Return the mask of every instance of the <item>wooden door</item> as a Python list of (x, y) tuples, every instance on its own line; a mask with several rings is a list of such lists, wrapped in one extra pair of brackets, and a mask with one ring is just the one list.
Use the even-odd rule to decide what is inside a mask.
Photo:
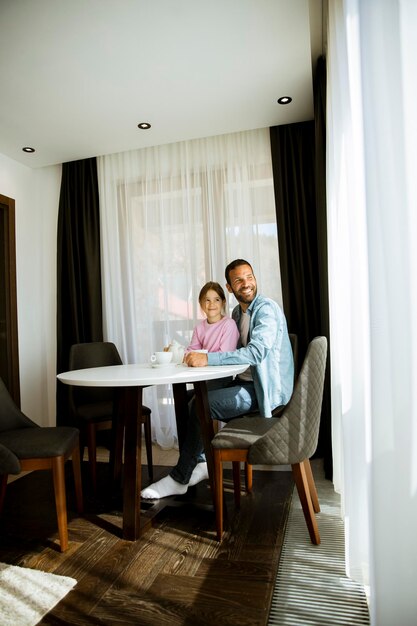
[(14, 200), (0, 194), (0, 375), (16, 403), (20, 408), (20, 393), (18, 347), (17, 306), (16, 279), (15, 227), (15, 204)]

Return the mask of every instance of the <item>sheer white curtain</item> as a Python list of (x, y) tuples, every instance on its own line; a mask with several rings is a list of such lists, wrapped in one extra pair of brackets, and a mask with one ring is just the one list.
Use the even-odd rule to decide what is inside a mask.
[(344, 2), (330, 2), (329, 19), (328, 77), (328, 103), (327, 108), (328, 144), (327, 148), (329, 274), (332, 386), (332, 437), (334, 464), (334, 482), (336, 490), (342, 493), (342, 505), (345, 517), (347, 548), (346, 557), (348, 575), (367, 582), (369, 556), (368, 533), (363, 530), (368, 528), (367, 486), (368, 476), (367, 431), (370, 418), (369, 395), (369, 319), (366, 223), (359, 59), (355, 53), (358, 41), (357, 19), (348, 21)]
[[(281, 302), (278, 250), (269, 133), (267, 128), (127, 152), (98, 158), (101, 219), (104, 326), (105, 336), (116, 343), (125, 363), (148, 362), (152, 352), (160, 349), (174, 339), (186, 346), (191, 338), (192, 329), (201, 314), (198, 303), (198, 291), (207, 280), (214, 280), (225, 285), (224, 268), (234, 258), (243, 257), (252, 263), (259, 280), (260, 291)], [(145, 402), (151, 407), (154, 438), (162, 447), (172, 447), (177, 440), (171, 389), (157, 387), (145, 390)]]
[(407, 626), (415, 623), (417, 612), (415, 573), (417, 565), (417, 334), (415, 328), (417, 317), (416, 275), (417, 225), (417, 136), (416, 113), (417, 6), (414, 1), (331, 0), (329, 4), (328, 63), (328, 208), (332, 359), (332, 407), (335, 486), (342, 492), (346, 526), (348, 574), (370, 585), (371, 623), (387, 626), (397, 623)]

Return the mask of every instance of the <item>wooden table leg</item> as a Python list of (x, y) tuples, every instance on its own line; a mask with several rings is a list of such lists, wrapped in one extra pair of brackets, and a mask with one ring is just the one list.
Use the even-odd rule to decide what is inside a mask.
[(123, 450), (124, 434), (124, 421), (125, 413), (123, 404), (124, 398), (123, 388), (115, 388), (114, 391), (113, 417), (112, 422), (112, 436), (110, 452), (110, 459), (109, 459), (114, 490), (120, 488), (121, 481)]
[(141, 479), (141, 425), (137, 416), (141, 414), (142, 400), (142, 387), (127, 387), (124, 391), (124, 397), (123, 408), (125, 412), (124, 419), (125, 429), (124, 452), (123, 502), (123, 538), (133, 541), (139, 538), (140, 532), (140, 501)]

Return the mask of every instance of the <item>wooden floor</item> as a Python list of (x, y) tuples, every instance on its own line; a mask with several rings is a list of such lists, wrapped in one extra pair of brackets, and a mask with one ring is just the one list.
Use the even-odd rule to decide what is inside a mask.
[[(83, 466), (86, 514), (82, 517), (77, 516), (73, 507), (70, 471), (68, 481), (70, 547), (64, 555), (58, 551), (51, 477), (48, 472), (34, 472), (9, 485), (0, 525), (0, 561), (73, 577), (78, 585), (39, 623), (43, 625), (109, 625), (189, 626), (266, 625), (293, 487), (291, 472), (254, 471), (254, 494), (242, 498), (242, 506), (239, 512), (234, 511), (230, 475), (226, 471), (227, 502), (229, 514), (229, 527), (221, 544), (215, 540), (215, 522), (207, 482), (200, 484), (184, 496), (178, 497), (155, 517), (152, 527), (135, 543), (121, 539), (121, 493), (110, 494), (106, 463), (100, 463), (99, 479), (101, 490), (97, 498), (88, 495), (86, 468)], [(166, 474), (168, 468), (159, 466), (154, 469), (156, 479)]]

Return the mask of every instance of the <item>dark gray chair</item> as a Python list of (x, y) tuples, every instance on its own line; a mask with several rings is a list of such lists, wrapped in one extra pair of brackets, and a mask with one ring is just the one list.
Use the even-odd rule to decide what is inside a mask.
[(327, 353), (327, 338), (317, 337), (310, 343), (290, 401), (286, 406), (281, 416), (269, 418), (250, 416), (234, 419), (215, 436), (212, 442), (214, 461), (217, 538), (221, 540), (223, 532), (223, 462), (232, 462), (236, 505), (240, 504), (240, 462), (267, 465), (291, 465), (295, 481), (312, 543), (320, 544), (320, 537), (316, 519), (314, 514), (320, 511), (316, 489), (309, 460), (317, 448)]
[(21, 471), (52, 469), (60, 546), (62, 552), (66, 550), (68, 546), (67, 512), (65, 480), (65, 461), (71, 457), (73, 468), (77, 509), (80, 514), (83, 510), (79, 441), (79, 430), (71, 427), (40, 427), (21, 412), (14, 402), (1, 378), (0, 381), (0, 513), (3, 507), (9, 473), (17, 474)]
[(9, 474), (18, 474), (21, 472), (21, 468), (19, 460), (16, 455), (7, 448), (0, 443), (0, 475)]
[[(122, 421), (114, 419), (117, 408), (116, 395), (117, 390), (110, 388), (69, 386), (69, 401), (71, 413), (75, 424), (81, 429), (81, 449), (87, 444), (91, 483), (95, 492), (97, 484), (97, 467), (96, 463), (97, 445), (97, 431), (113, 429), (110, 454), (111, 462), (115, 479), (120, 476), (123, 448), (123, 434), (124, 430)], [(71, 345), (69, 359), (69, 370), (76, 370), (95, 367), (121, 365), (122, 361), (115, 344), (111, 342), (90, 342)], [(142, 413), (139, 417), (144, 426), (149, 478), (153, 482), (152, 443), (151, 436), (151, 409), (143, 405)]]
[[(19, 474), (21, 471), (21, 466), (18, 458), (7, 448), (0, 443), (0, 503), (4, 501), (5, 494), (7, 485), (7, 478), (9, 474)], [(3, 480), (2, 476), (6, 476), (6, 480)]]

